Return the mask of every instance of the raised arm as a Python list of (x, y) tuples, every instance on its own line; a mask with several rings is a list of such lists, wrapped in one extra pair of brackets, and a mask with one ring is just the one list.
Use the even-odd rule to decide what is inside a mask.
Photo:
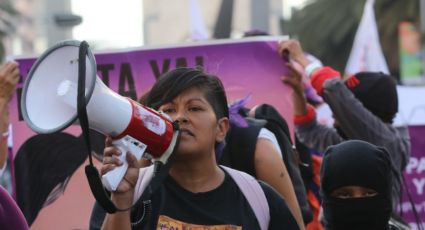
[(8, 62), (0, 67), (0, 133), (2, 134), (0, 142), (0, 169), (3, 169), (5, 163), (7, 158), (7, 152), (8, 147), (7, 144), (9, 121), (10, 123), (9, 116), (9, 103), (15, 91), (16, 86), (19, 80), (19, 70), (17, 62)]
[[(289, 55), (290, 61), (287, 65), (289, 69), (289, 73), (288, 76), (283, 76), (282, 81), (293, 89), (294, 122), (296, 126), (296, 133), (302, 143), (309, 147), (323, 152), (329, 145), (336, 144), (342, 141), (342, 139), (335, 129), (324, 126), (317, 123), (315, 111), (314, 107), (308, 104), (305, 96), (301, 73), (297, 71), (292, 62), (296, 62), (302, 66), (305, 70), (307, 75), (311, 75), (320, 69), (318, 65), (310, 62), (305, 56), (303, 51), (298, 41), (294, 40), (287, 41), (284, 41), (279, 44), (279, 55)], [(319, 83), (321, 82), (315, 81), (313, 86), (321, 84)], [(332, 76), (334, 77), (340, 77), (339, 76)], [(318, 90), (320, 89), (316, 88), (314, 89)]]

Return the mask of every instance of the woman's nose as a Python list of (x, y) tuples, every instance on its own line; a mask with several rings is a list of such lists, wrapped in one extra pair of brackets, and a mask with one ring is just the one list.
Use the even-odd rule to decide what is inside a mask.
[(187, 115), (185, 111), (178, 111), (175, 115), (175, 116), (173, 120), (176, 121), (176, 122), (181, 124), (182, 123), (186, 123), (188, 120)]

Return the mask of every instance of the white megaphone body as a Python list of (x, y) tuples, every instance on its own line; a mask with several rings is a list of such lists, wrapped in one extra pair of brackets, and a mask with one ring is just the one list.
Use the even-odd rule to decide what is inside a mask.
[[(145, 107), (130, 99), (121, 96), (108, 88), (96, 75), (96, 63), (93, 54), (87, 49), (86, 64), (85, 98), (87, 102), (86, 109), (90, 128), (110, 136), (114, 139), (113, 143), (122, 153), (119, 158), (124, 164), (102, 176), (102, 182), (109, 191), (115, 191), (123, 177), (128, 167), (125, 157), (127, 151), (131, 152), (138, 160), (142, 157), (151, 158), (165, 163), (173, 151), (177, 139), (178, 133), (170, 120), (161, 114), (149, 108)], [(39, 57), (32, 67), (26, 80), (21, 100), (21, 108), (24, 119), (30, 128), (38, 133), (51, 133), (60, 131), (75, 123), (78, 119), (77, 112), (78, 73), (79, 41), (70, 40), (62, 42), (52, 47)]]

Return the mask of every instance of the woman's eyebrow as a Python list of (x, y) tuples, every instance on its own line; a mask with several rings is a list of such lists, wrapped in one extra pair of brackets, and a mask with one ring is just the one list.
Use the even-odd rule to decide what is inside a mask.
[(172, 101), (168, 101), (170, 102), (167, 102), (161, 105), (160, 107), (170, 105), (176, 104)]
[[(186, 103), (196, 102), (198, 101), (204, 104), (205, 104), (209, 103), (204, 99), (200, 98), (192, 98), (188, 100), (187, 101)], [(161, 105), (162, 106), (170, 105), (174, 105), (177, 103), (174, 100), (172, 101), (170, 101)]]
[(189, 99), (188, 102), (190, 103), (191, 102), (198, 101), (205, 104), (207, 103), (204, 99), (200, 98), (191, 98), (193, 99)]

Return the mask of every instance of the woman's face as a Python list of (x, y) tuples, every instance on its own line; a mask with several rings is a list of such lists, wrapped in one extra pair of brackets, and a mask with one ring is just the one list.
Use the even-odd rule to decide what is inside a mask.
[(368, 188), (360, 186), (345, 186), (334, 190), (331, 194), (331, 196), (342, 199), (359, 198), (363, 198), (376, 196), (378, 194), (375, 190)]
[(184, 91), (170, 102), (163, 105), (158, 109), (168, 115), (173, 121), (177, 121), (180, 127), (181, 135), (177, 153), (178, 158), (185, 156), (200, 156), (206, 154), (214, 154), (215, 143), (223, 141), (228, 128), (228, 118), (222, 118), (218, 121), (212, 107), (205, 97), (203, 92), (198, 87), (194, 87)]

